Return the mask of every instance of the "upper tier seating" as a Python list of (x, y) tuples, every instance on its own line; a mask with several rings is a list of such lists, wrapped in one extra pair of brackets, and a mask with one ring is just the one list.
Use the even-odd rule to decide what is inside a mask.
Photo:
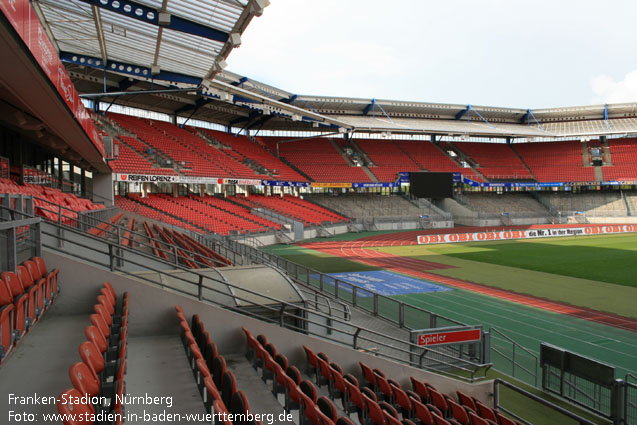
[(258, 143), (243, 135), (234, 135), (212, 130), (205, 130), (206, 134), (210, 137), (217, 140), (223, 144), (230, 147), (244, 157), (251, 160), (268, 169), (276, 179), (286, 181), (306, 182), (307, 179), (264, 148)]
[(260, 206), (273, 211), (284, 216), (289, 217), (301, 222), (306, 225), (317, 225), (326, 222), (342, 222), (348, 219), (336, 213), (330, 211), (318, 205), (300, 198), (289, 195), (284, 195), (283, 197), (275, 196), (251, 195), (249, 197), (237, 196), (231, 199), (247, 206)]
[(422, 169), (433, 172), (461, 172), (463, 176), (471, 179), (475, 181), (482, 181), (484, 180), (470, 168), (464, 168), (459, 166), (446, 154), (433, 144), (428, 142), (413, 140), (395, 140), (394, 142), (404, 151), (408, 153), (415, 163)]
[(327, 138), (317, 138), (288, 142), (283, 138), (263, 137), (263, 141), (272, 152), (277, 152), (277, 142), (279, 155), (291, 163), (317, 182), (371, 182), (369, 176), (359, 167), (350, 166)]
[(533, 178), (516, 154), (508, 145), (500, 143), (480, 143), (454, 142), (452, 145), (456, 147), (475, 161), (478, 165), (478, 169), (483, 175), (489, 179), (501, 179), (505, 180), (518, 179), (524, 179), (528, 180)]
[[(151, 163), (147, 160), (136, 150), (124, 144), (119, 143), (119, 155), (117, 159), (110, 162), (109, 164), (114, 172), (123, 173), (158, 175), (176, 175), (177, 173), (172, 169), (153, 167)], [(131, 138), (127, 138), (131, 140), (136, 140)], [(124, 135), (120, 138), (124, 139)]]
[(120, 114), (109, 114), (108, 116), (128, 131), (135, 133), (138, 137), (151, 146), (174, 160), (181, 168), (181, 173), (192, 176), (211, 177), (258, 178), (264, 177), (257, 175), (250, 169), (234, 158), (223, 153), (207, 143), (202, 139), (185, 130), (166, 122), (149, 120)]
[(583, 158), (581, 142), (575, 141), (566, 141), (562, 142), (522, 143), (512, 145), (512, 147), (520, 156), (524, 162), (531, 170), (539, 182), (559, 182), (596, 181), (594, 167), (583, 167)]
[(609, 140), (609, 144), (613, 166), (604, 166), (602, 170), (605, 181), (628, 180), (637, 180), (637, 139), (613, 139)]
[(369, 158), (376, 166), (369, 168), (379, 181), (384, 182), (392, 182), (396, 181), (398, 172), (413, 172), (420, 171), (421, 167), (402, 148), (399, 144), (392, 140), (357, 139), (356, 142), (361, 149), (366, 153)]

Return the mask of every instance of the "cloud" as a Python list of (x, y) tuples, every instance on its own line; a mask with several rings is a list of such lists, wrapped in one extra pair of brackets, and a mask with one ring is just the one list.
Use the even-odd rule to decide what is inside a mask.
[(595, 96), (592, 103), (614, 103), (637, 102), (637, 70), (627, 73), (622, 81), (616, 81), (611, 77), (607, 75), (601, 75), (591, 78), (590, 83), (593, 92)]

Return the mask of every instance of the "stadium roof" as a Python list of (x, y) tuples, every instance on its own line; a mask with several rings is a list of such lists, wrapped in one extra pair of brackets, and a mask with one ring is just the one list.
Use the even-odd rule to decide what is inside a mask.
[(637, 134), (637, 103), (542, 109), (506, 108), (469, 105), (299, 95), (223, 70), (227, 54), (240, 43), (240, 36), (254, 16), (260, 16), (268, 0), (38, 0), (33, 3), (78, 91), (95, 99), (245, 129), (367, 132), (525, 138), (581, 137), (616, 134)]
[(68, 53), (96, 58), (114, 69), (120, 64), (150, 68), (153, 74), (168, 73), (174, 77), (182, 75), (200, 78), (211, 78), (225, 66), (224, 61), (231, 49), (240, 45), (241, 35), (253, 17), (261, 14), (267, 0), (38, 0), (33, 3), (50, 38), (61, 56)]

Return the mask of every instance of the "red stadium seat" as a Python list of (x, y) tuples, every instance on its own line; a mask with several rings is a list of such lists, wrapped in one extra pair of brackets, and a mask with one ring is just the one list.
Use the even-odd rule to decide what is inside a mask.
[[(84, 395), (78, 389), (73, 388), (63, 392), (58, 398), (57, 409), (59, 414), (62, 415), (64, 425), (91, 425), (95, 422), (91, 420), (91, 416), (95, 414), (95, 410), (92, 404), (88, 403), (71, 403), (68, 401), (80, 401)], [(71, 419), (75, 417), (76, 420)]]

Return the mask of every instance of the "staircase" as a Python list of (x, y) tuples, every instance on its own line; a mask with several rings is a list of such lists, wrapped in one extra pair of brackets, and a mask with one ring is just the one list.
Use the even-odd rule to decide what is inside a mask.
[(609, 166), (613, 166), (612, 157), (611, 153), (608, 139), (607, 138), (604, 142), (603, 148), (604, 156), (604, 161), (605, 165)]
[(629, 202), (628, 198), (625, 195), (624, 191), (620, 189), (620, 195), (626, 206), (627, 214), (629, 216), (633, 216), (637, 215), (637, 211), (636, 211), (632, 202)]
[(582, 146), (582, 147), (583, 166), (588, 168), (591, 164), (590, 155), (588, 149), (588, 143), (583, 141)]
[(596, 166), (594, 167), (595, 177), (597, 182), (601, 182), (604, 180), (603, 175), (602, 167), (600, 166)]
[(407, 156), (413, 164), (414, 164), (422, 171), (428, 171), (421, 168), (423, 167), (415, 160), (412, 157), (409, 153), (409, 152), (404, 149), (401, 145), (397, 144), (394, 145)]
[(441, 144), (433, 143), (432, 144), (432, 145), (453, 162), (460, 168), (464, 168), (458, 161), (455, 157), (450, 156), (448, 152), (439, 145)]
[(333, 139), (334, 138), (328, 138), (328, 139), (337, 152), (342, 156), (349, 166), (356, 166), (340, 147)]
[(363, 151), (360, 147), (354, 140), (355, 139), (351, 139), (350, 138), (349, 143), (356, 152), (358, 152), (359, 156), (363, 158), (364, 159), (364, 163), (368, 165), (366, 166), (372, 165), (376, 165), (371, 160), (367, 154), (367, 153)]
[[(98, 115), (92, 115), (97, 120), (93, 122), (99, 123), (106, 132), (120, 143), (125, 145), (137, 153), (151, 163), (154, 168), (173, 168), (175, 171), (180, 172), (182, 168), (180, 164), (178, 164), (168, 155), (162, 151), (150, 145), (135, 133), (128, 130), (120, 125), (116, 122), (108, 118)], [(133, 138), (141, 144), (147, 147), (149, 151), (139, 151), (119, 137), (123, 135), (127, 137)], [(150, 150), (152, 150), (153, 154), (149, 154)]]
[[(142, 139), (133, 134), (132, 136), (127, 136), (133, 138), (148, 148), (148, 151), (141, 152), (119, 137), (117, 135), (113, 136), (118, 142), (128, 147), (137, 153), (151, 163), (152, 167), (157, 168), (171, 168), (178, 172), (181, 172), (182, 168), (185, 168), (160, 150), (151, 146)], [(150, 153), (151, 149), (153, 153)]]
[(363, 170), (371, 180), (373, 182), (378, 183), (379, 181), (378, 179), (369, 168), (368, 166), (363, 166), (361, 167)]
[(278, 157), (278, 159), (298, 173), (309, 181), (310, 182), (315, 181), (300, 169), (283, 157)]
[(519, 160), (535, 181), (537, 181), (537, 178), (532, 171), (527, 165), (519, 154), (516, 150), (513, 145), (510, 145), (511, 149)]
[[(478, 169), (475, 164), (475, 161), (468, 155), (456, 146), (454, 146), (449, 143), (448, 142), (449, 147), (456, 152), (460, 154), (460, 158), (467, 163), (470, 167), (472, 171), (473, 171), (485, 181), (489, 181)], [(463, 168), (462, 165), (459, 164), (460, 167)], [(445, 152), (447, 156), (449, 155)]]

